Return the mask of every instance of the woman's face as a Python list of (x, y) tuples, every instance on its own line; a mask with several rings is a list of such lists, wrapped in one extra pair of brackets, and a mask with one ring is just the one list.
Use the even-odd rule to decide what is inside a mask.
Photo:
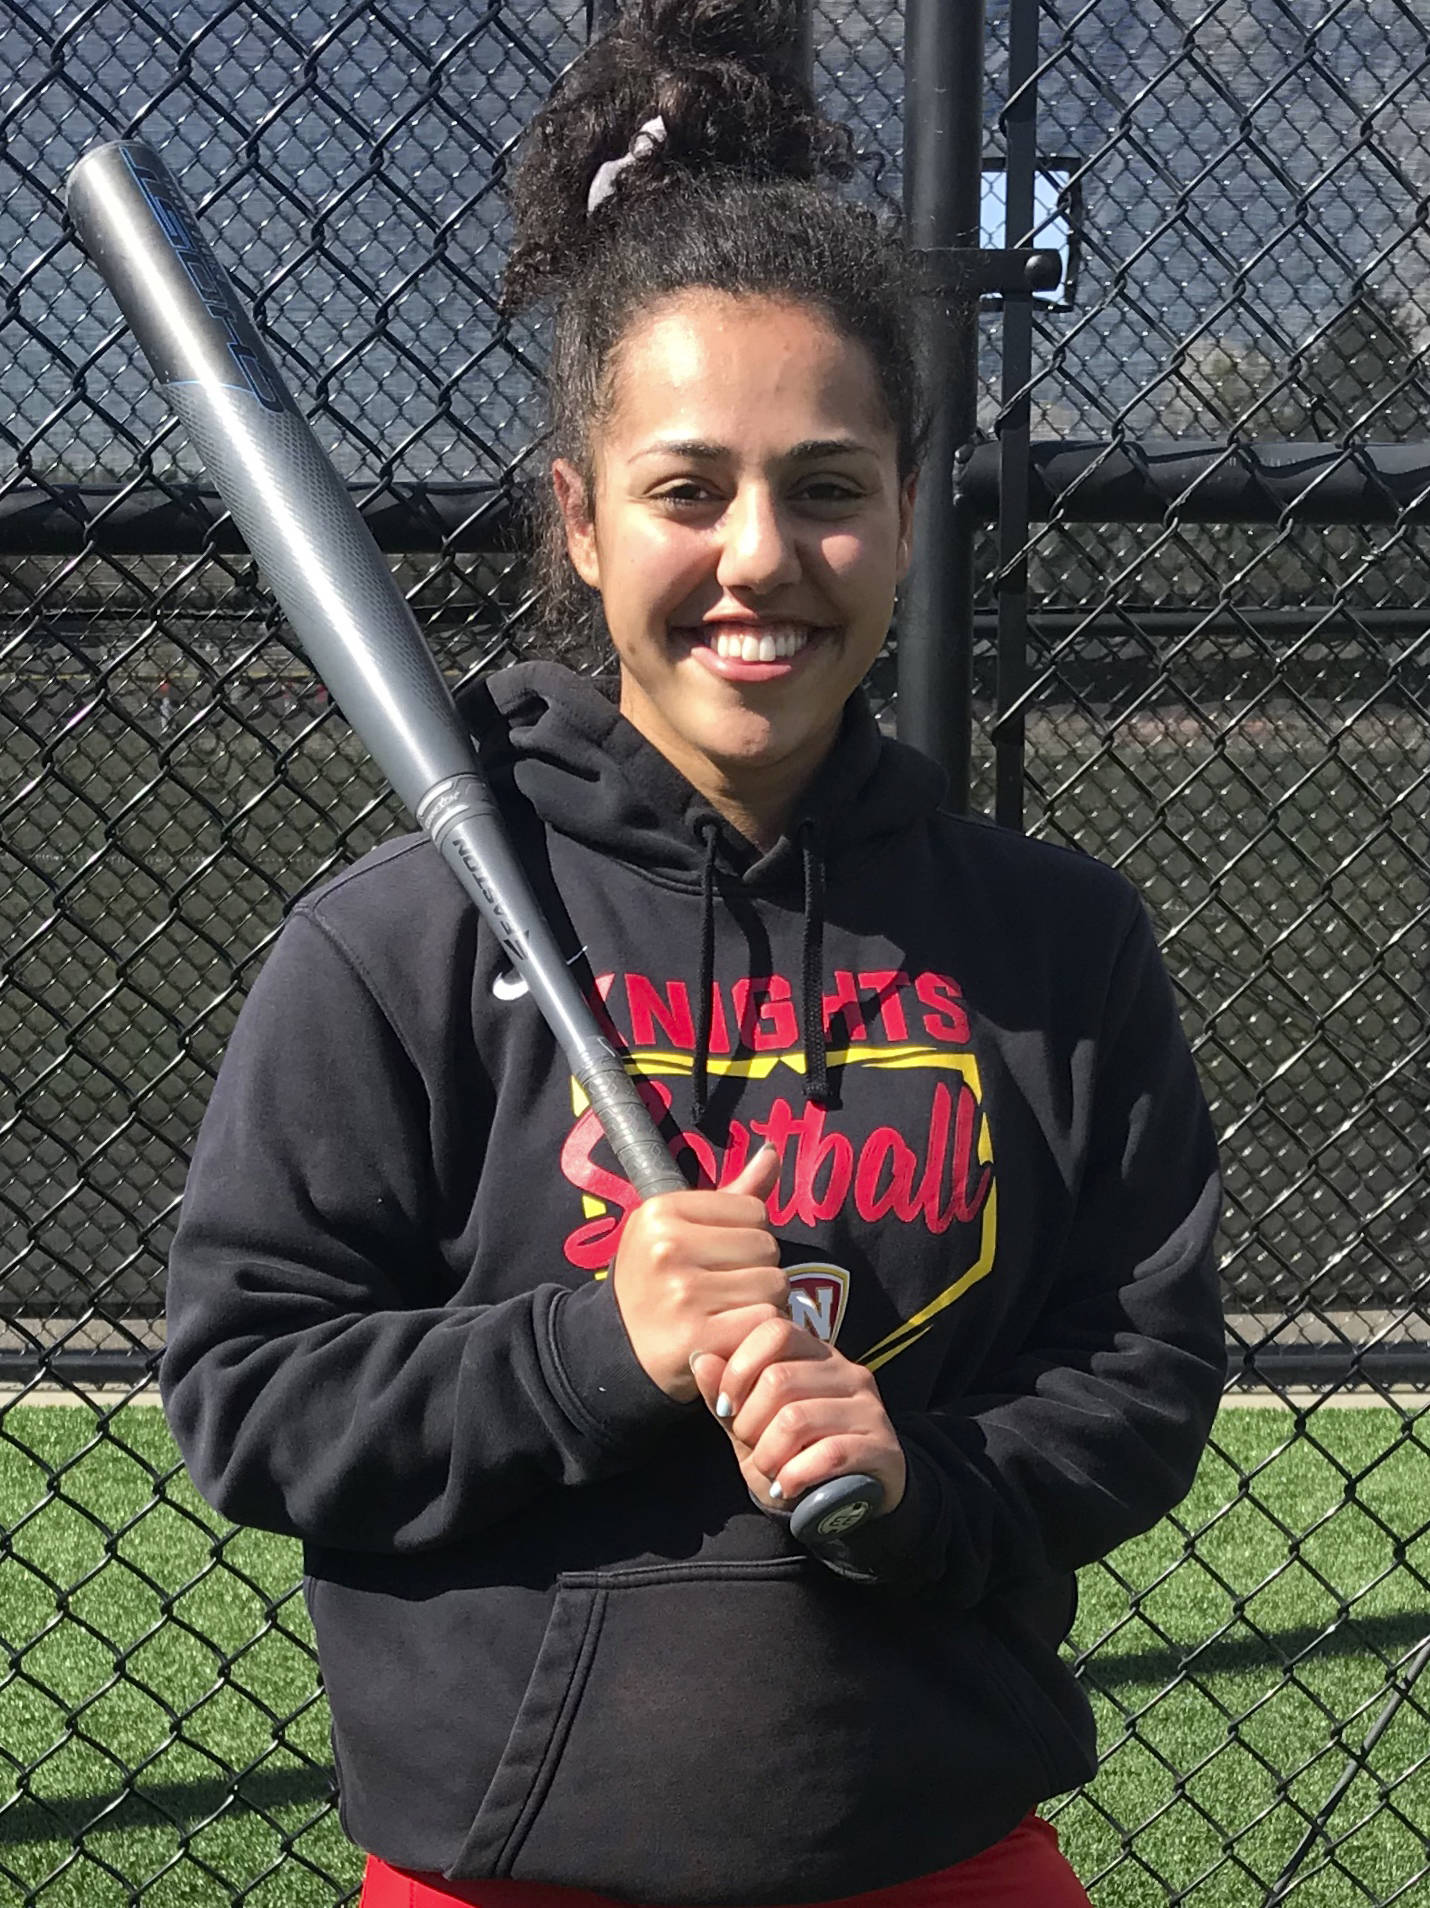
[(843, 705), (882, 647), (910, 552), (913, 482), (899, 480), (896, 438), (867, 351), (808, 306), (700, 290), (666, 301), (625, 338), (616, 359), (610, 408), (593, 444), (594, 498), (569, 463), (554, 466), (573, 564), (599, 593), (622, 671), (622, 712), (704, 793), (718, 787), (748, 799), (756, 812), (776, 790), (788, 801), (814, 772), (836, 734)]

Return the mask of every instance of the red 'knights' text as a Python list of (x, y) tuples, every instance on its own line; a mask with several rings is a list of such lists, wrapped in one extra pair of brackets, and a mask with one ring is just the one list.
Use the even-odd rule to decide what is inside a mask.
[[(699, 1132), (683, 1131), (671, 1150), (693, 1156), (701, 1186), (721, 1186), (737, 1176), (760, 1141), (768, 1140), (781, 1155), (780, 1177), (767, 1205), (775, 1228), (795, 1222), (808, 1226), (832, 1219), (848, 1205), (867, 1223), (892, 1218), (907, 1224), (921, 1223), (935, 1235), (978, 1219), (990, 1195), (993, 1168), (977, 1160), (983, 1115), (974, 1091), (960, 1078), (951, 1084), (941, 1079), (935, 1083), (925, 1134), (878, 1125), (859, 1142), (829, 1125), (823, 1108), (775, 1099), (766, 1118), (730, 1122), (728, 1142), (721, 1151)], [(582, 1270), (596, 1270), (611, 1263), (627, 1214), (639, 1201), (626, 1179), (598, 1161), (597, 1152), (610, 1158), (596, 1118), (588, 1109), (576, 1122), (563, 1147), (561, 1165), (568, 1182), (612, 1209), (573, 1230), (565, 1242), (566, 1259)], [(673, 1105), (670, 1089), (660, 1080), (644, 1080), (640, 1089), (658, 1119), (666, 1119)]]
[[(826, 1036), (835, 1048), (854, 1047), (871, 1039), (898, 1044), (914, 1041), (965, 1049), (971, 1040), (968, 1019), (958, 982), (943, 974), (890, 970), (833, 971), (833, 988), (821, 997)], [(600, 1006), (612, 1030), (629, 1049), (655, 1048), (693, 1053), (696, 1045), (695, 1004), (688, 983), (673, 979), (663, 985), (640, 973), (597, 975), (595, 984)], [(788, 977), (776, 974), (741, 979), (728, 988), (714, 986), (711, 1004), (711, 1054), (796, 1051), (803, 1045), (795, 993)]]

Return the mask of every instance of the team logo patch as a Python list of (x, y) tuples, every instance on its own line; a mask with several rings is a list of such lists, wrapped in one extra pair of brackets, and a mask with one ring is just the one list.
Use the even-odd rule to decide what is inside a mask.
[(844, 1268), (828, 1263), (810, 1262), (788, 1268), (787, 1275), (790, 1291), (789, 1305), (792, 1320), (829, 1345), (836, 1342), (846, 1309), (850, 1276)]

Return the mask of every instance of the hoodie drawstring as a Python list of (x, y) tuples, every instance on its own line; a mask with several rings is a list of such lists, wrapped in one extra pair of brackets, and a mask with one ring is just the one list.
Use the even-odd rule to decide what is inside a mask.
[(812, 822), (802, 821), (797, 834), (802, 853), (804, 883), (801, 1022), (805, 1053), (804, 1096), (807, 1102), (827, 1107), (831, 1100), (823, 1010), (824, 867)]
[[(824, 866), (812, 823), (804, 821), (797, 831), (803, 870), (803, 924), (800, 1016), (805, 1056), (804, 1098), (811, 1103), (827, 1107), (831, 1102), (823, 1003)], [(692, 1121), (698, 1126), (707, 1110), (709, 1093), (709, 1062), (712, 1033), (715, 929), (714, 918), (715, 870), (719, 840), (719, 824), (712, 818), (703, 818), (697, 828), (705, 849), (701, 873), (701, 921), (698, 963), (696, 1044), (692, 1073)]]
[(709, 1059), (712, 1030), (712, 1010), (714, 975), (714, 879), (720, 827), (713, 818), (705, 818), (698, 825), (698, 832), (706, 847), (701, 876), (701, 929), (698, 961), (696, 1046), (692, 1079), (692, 1121), (696, 1126), (702, 1120), (707, 1107)]

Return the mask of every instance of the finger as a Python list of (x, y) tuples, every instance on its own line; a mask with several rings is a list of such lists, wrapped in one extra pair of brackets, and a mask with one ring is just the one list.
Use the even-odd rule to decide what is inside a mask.
[(683, 1225), (695, 1225), (704, 1228), (738, 1228), (770, 1236), (768, 1218), (763, 1201), (749, 1195), (737, 1195), (727, 1191), (703, 1190), (660, 1195), (639, 1209), (643, 1225), (672, 1230)]
[(780, 1156), (774, 1147), (765, 1143), (740, 1172), (722, 1191), (726, 1194), (753, 1196), (763, 1203), (773, 1189), (779, 1174)]
[(732, 1418), (743, 1408), (763, 1373), (770, 1367), (784, 1363), (811, 1364), (827, 1362), (834, 1356), (829, 1346), (795, 1323), (785, 1313), (754, 1330), (730, 1355), (722, 1388), (730, 1400)]
[(679, 1289), (684, 1306), (690, 1318), (690, 1335), (695, 1350), (717, 1349), (727, 1358), (739, 1340), (732, 1341), (728, 1324), (721, 1326), (718, 1347), (699, 1319), (728, 1319), (729, 1315), (756, 1306), (764, 1308), (756, 1321), (788, 1317), (784, 1310), (786, 1285), (778, 1267), (746, 1266), (722, 1270), (689, 1268), (680, 1276)]
[[(747, 1351), (750, 1344), (768, 1337), (776, 1344), (783, 1342), (790, 1328), (788, 1318), (767, 1308), (762, 1317), (754, 1316), (754, 1307), (738, 1311), (733, 1309), (719, 1315), (713, 1330), (727, 1344), (734, 1344), (738, 1351)], [(712, 1412), (730, 1428), (736, 1411), (727, 1387), (728, 1358), (703, 1349), (691, 1354), (690, 1367), (700, 1394)]]
[[(732, 1407), (728, 1426), (738, 1440), (754, 1449), (783, 1409), (799, 1403), (852, 1397), (847, 1377), (832, 1361), (800, 1358), (767, 1364), (743, 1402)], [(722, 1372), (719, 1394), (730, 1397), (733, 1406), (732, 1380), (727, 1366)]]
[(773, 1305), (765, 1302), (733, 1306), (729, 1309), (711, 1313), (699, 1326), (699, 1342), (690, 1355), (692, 1360), (702, 1359), (705, 1354), (712, 1354), (724, 1364), (732, 1353), (752, 1331), (762, 1324), (783, 1317)]
[[(861, 1473), (873, 1475), (883, 1482), (888, 1461), (879, 1462), (869, 1455), (869, 1442), (851, 1434), (835, 1432), (808, 1444), (775, 1471), (768, 1494), (774, 1502), (792, 1506), (800, 1497), (821, 1484), (835, 1478)], [(756, 1460), (756, 1468), (766, 1475), (763, 1465)]]
[(766, 1477), (783, 1482), (783, 1474), (808, 1448), (834, 1437), (850, 1442), (867, 1437), (875, 1427), (851, 1400), (831, 1397), (813, 1397), (792, 1401), (775, 1413), (757, 1440), (749, 1446), (752, 1462)]
[[(667, 1219), (647, 1233), (641, 1244), (653, 1269), (662, 1273), (682, 1269), (717, 1272), (751, 1268), (770, 1275), (778, 1272), (779, 1248), (771, 1233), (750, 1228), (692, 1224)], [(787, 1292), (787, 1283), (781, 1277), (780, 1283)]]

